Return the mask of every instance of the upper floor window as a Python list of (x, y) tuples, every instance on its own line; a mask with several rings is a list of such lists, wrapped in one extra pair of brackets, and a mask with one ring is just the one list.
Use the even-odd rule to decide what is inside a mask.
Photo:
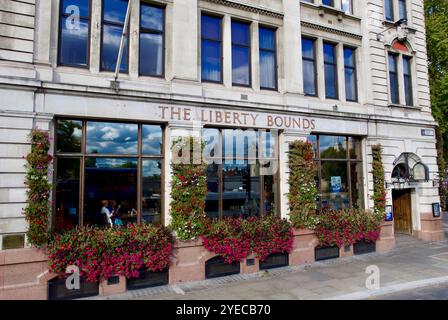
[(357, 96), (357, 91), (356, 58), (356, 52), (354, 48), (344, 47), (344, 61), (345, 77), (345, 81), (346, 101), (357, 101), (358, 97)]
[(407, 17), (407, 5), (406, 0), (384, 0), (385, 14), (385, 19), (389, 21), (393, 21), (397, 18), (397, 14), (395, 13), (398, 13), (398, 19), (406, 19)]
[(273, 29), (264, 27), (260, 27), (259, 31), (260, 65), (260, 87), (263, 89), (277, 89), (277, 75), (276, 52), (276, 31)]
[(87, 67), (89, 64), (89, 31), (90, 9), (90, 0), (62, 0), (60, 9), (59, 48), (58, 61), (59, 65), (62, 65), (78, 67)]
[[(125, 20), (128, 4), (128, 0), (102, 0), (102, 29), (101, 52), (101, 71), (115, 71)], [(128, 37), (126, 37), (123, 49), (123, 54), (120, 66), (120, 72), (128, 72)]]
[(334, 0), (322, 0), (322, 4), (325, 5), (334, 7)]
[(399, 92), (398, 73), (398, 56), (394, 54), (390, 53), (388, 56), (389, 64), (389, 76), (390, 94), (390, 98), (392, 103), (395, 104), (399, 104), (400, 102)]
[(353, 14), (353, 0), (342, 0), (341, 3), (341, 10), (348, 14)]
[(210, 15), (202, 14), (201, 19), (201, 67), (202, 81), (215, 82), (222, 82), (222, 18)]
[(390, 21), (394, 21), (394, 0), (385, 0), (385, 16), (386, 20)]
[(232, 82), (234, 85), (249, 86), (251, 85), (251, 78), (250, 74), (251, 70), (250, 63), (250, 45), (251, 47), (250, 38), (250, 24), (245, 22), (236, 21), (232, 21), (231, 29), (232, 39)]
[(304, 94), (312, 96), (317, 96), (317, 86), (316, 63), (315, 44), (315, 40), (307, 38), (302, 38), (302, 56), (303, 72)]
[(407, 106), (411, 106), (414, 104), (413, 101), (412, 82), (412, 78), (411, 57), (403, 57), (403, 69), (404, 83), (405, 97), (405, 101)]
[(324, 43), (324, 59), (325, 81), (325, 88), (326, 98), (334, 99), (338, 99), (338, 79), (337, 68), (336, 49), (336, 45), (331, 43)]
[(151, 76), (162, 76), (164, 72), (164, 23), (165, 17), (164, 8), (144, 3), (141, 3), (140, 10), (140, 39), (139, 62), (139, 71), (140, 75)]

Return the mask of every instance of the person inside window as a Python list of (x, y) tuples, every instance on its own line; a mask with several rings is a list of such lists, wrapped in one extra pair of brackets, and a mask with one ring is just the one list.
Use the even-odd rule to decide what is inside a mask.
[(109, 202), (111, 202), (111, 206), (113, 214), (114, 214), (115, 218), (113, 222), (114, 225), (117, 226), (123, 226), (123, 222), (120, 217), (120, 211), (119, 211), (121, 207), (119, 204), (118, 207), (116, 201), (113, 200)]
[(101, 210), (101, 214), (102, 214), (104, 218), (106, 223), (112, 227), (113, 227), (112, 217), (114, 216), (114, 211), (109, 210), (109, 201), (107, 200), (103, 200), (102, 203), (103, 206)]

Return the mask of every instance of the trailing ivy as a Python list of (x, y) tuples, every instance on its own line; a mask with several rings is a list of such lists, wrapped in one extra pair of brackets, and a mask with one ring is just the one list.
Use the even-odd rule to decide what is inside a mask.
[[(171, 165), (173, 174), (172, 178), (171, 199), (170, 209), (171, 217), (171, 226), (177, 238), (184, 241), (193, 239), (203, 234), (207, 218), (205, 212), (205, 203), (207, 194), (206, 163), (195, 164), (192, 155), (187, 163), (172, 163)], [(202, 146), (202, 143), (192, 137), (188, 137), (180, 140), (174, 141), (173, 147), (173, 151), (178, 153), (173, 155), (183, 158), (182, 151), (189, 150), (191, 156), (193, 153), (193, 145), (196, 143)]]
[(25, 216), (29, 226), (27, 234), (28, 242), (37, 247), (42, 247), (47, 243), (49, 236), (49, 227), (48, 225), (51, 207), (50, 203), (51, 185), (48, 178), (49, 168), (53, 158), (49, 153), (50, 145), (49, 133), (38, 129), (33, 129), (29, 135), (29, 139), (31, 143), (31, 151), (26, 157), (26, 173), (25, 184), (28, 188), (27, 193), (27, 205), (24, 211)]
[(287, 194), (290, 208), (290, 220), (295, 228), (308, 228), (312, 229), (315, 225), (316, 221), (316, 209), (317, 187), (315, 177), (317, 174), (317, 166), (314, 160), (314, 155), (313, 146), (310, 142), (297, 140), (290, 144), (289, 155), (289, 193)]
[(382, 148), (380, 144), (372, 146), (372, 158), (373, 156), (372, 165), (373, 185), (373, 194), (372, 198), (374, 202), (374, 212), (379, 215), (383, 217), (385, 216), (386, 197), (385, 184), (385, 174), (382, 159)]

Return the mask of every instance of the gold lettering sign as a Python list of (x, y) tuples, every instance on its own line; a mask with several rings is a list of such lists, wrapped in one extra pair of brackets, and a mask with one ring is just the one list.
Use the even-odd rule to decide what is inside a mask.
[(159, 106), (160, 116), (162, 120), (171, 121), (179, 121), (192, 122), (197, 121), (203, 124), (226, 125), (237, 127), (250, 127), (276, 129), (292, 129), (313, 131), (316, 127), (316, 123), (315, 119), (306, 117), (287, 115), (273, 114), (254, 112), (219, 110), (214, 109), (190, 107), (177, 107)]

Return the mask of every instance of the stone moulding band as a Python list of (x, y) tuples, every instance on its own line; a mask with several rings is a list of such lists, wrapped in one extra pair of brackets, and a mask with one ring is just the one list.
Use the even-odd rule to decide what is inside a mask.
[(214, 3), (243, 10), (246, 11), (261, 14), (267, 16), (269, 16), (280, 19), (283, 19), (284, 16), (283, 13), (273, 11), (267, 8), (257, 7), (246, 4), (244, 4), (229, 0), (203, 0), (205, 1)]
[(308, 22), (302, 21), (301, 24), (302, 27), (305, 27), (313, 29), (327, 32), (340, 35), (343, 36), (352, 38), (358, 40), (362, 40), (362, 36), (357, 34), (352, 33), (325, 26), (315, 24)]

